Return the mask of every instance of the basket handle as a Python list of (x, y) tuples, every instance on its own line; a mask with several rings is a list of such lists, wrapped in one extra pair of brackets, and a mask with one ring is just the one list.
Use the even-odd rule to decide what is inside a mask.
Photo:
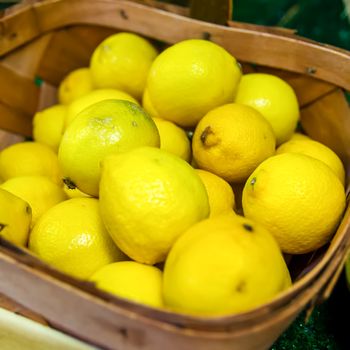
[(190, 0), (190, 17), (204, 21), (217, 24), (226, 25), (228, 21), (232, 18), (233, 4), (233, 0)]

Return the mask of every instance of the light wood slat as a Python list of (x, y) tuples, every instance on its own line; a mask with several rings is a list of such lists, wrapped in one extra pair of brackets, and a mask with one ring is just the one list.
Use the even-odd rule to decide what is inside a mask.
[(54, 85), (58, 85), (64, 76), (71, 71), (77, 68), (84, 67), (89, 65), (89, 59), (93, 51), (102, 40), (108, 36), (116, 32), (116, 30), (102, 27), (82, 26), (75, 26), (60, 30), (54, 33), (50, 42), (45, 51), (42, 55), (40, 64), (36, 73), (44, 80)]
[(11, 299), (4, 295), (0, 294), (0, 307), (30, 319), (36, 322), (46, 326), (48, 325), (44, 318), (36, 313), (24, 308), (20, 305)]
[(259, 32), (265, 32), (273, 34), (278, 34), (285, 35), (285, 34), (289, 35), (296, 34), (296, 30), (294, 29), (287, 28), (274, 26), (272, 28), (271, 26), (257, 25), (249, 23), (233, 21), (228, 21), (227, 23), (229, 27), (235, 28), (248, 29), (253, 30)]
[(16, 72), (7, 68), (0, 64), (0, 74), (1, 78), (0, 91), (0, 101), (13, 108), (19, 111), (29, 115), (34, 114), (36, 109), (38, 100), (39, 92), (39, 88), (35, 84), (34, 79), (31, 80), (20, 75)]
[(131, 0), (131, 1), (152, 7), (170, 12), (176, 14), (183, 16), (189, 16), (190, 14), (190, 8), (177, 5), (175, 5), (170, 3), (166, 3), (152, 0)]
[(24, 141), (25, 138), (23, 136), (5, 131), (0, 129), (0, 151), (5, 148), (15, 143)]
[[(173, 325), (159, 322), (155, 319), (143, 317), (127, 309), (122, 309), (59, 281), (38, 271), (34, 271), (30, 267), (20, 264), (9, 257), (0, 252), (0, 292), (7, 294), (11, 293), (16, 300), (20, 300), (23, 305), (43, 315), (54, 327), (93, 344), (109, 349), (135, 350), (140, 349), (149, 350), (162, 349), (165, 343), (168, 350), (191, 350), (195, 349), (208, 350), (218, 349), (225, 350), (258, 349), (268, 348), (280, 332), (280, 328), (285, 329), (291, 323), (293, 318), (291, 314), (280, 314), (280, 321), (271, 327), (271, 320), (266, 318), (266, 322), (254, 321), (249, 329), (252, 337), (246, 337), (244, 329), (237, 329), (233, 332), (227, 331), (204, 331), (179, 328)], [(301, 308), (300, 300), (296, 297), (295, 302), (296, 307)], [(268, 327), (270, 332), (265, 332)]]
[(134, 31), (147, 36), (170, 43), (176, 42), (189, 38), (209, 38), (223, 46), (240, 60), (266, 66), (275, 67), (310, 75), (350, 90), (350, 55), (346, 51), (299, 38), (293, 35), (260, 32), (247, 28), (231, 28), (189, 19), (175, 14), (126, 1), (97, 0), (93, 2), (85, 0), (70, 0), (50, 1), (37, 2), (31, 9), (24, 9), (18, 16), (2, 19), (3, 34), (0, 40), (0, 54), (3, 54), (45, 32), (76, 23), (101, 25), (113, 28)]
[[(44, 316), (54, 327), (93, 344), (111, 349), (155, 349), (159, 350), (167, 343), (167, 350), (190, 350), (194, 349), (209, 350), (217, 349), (224, 350), (259, 349), (268, 348), (280, 333), (287, 328), (294, 318), (321, 288), (330, 281), (343, 255), (335, 254), (325, 270), (321, 262), (307, 277), (309, 284), (296, 283), (291, 289), (304, 288), (303, 293), (297, 293), (293, 299), (293, 307), (285, 308), (283, 303), (278, 308), (276, 303), (267, 304), (253, 312), (225, 318), (207, 319), (196, 318), (194, 325), (206, 326), (210, 328), (191, 328), (191, 322), (186, 326), (181, 322), (181, 318), (191, 320), (191, 318), (173, 314), (173, 320), (180, 319), (179, 323), (160, 322), (157, 318), (158, 311), (154, 309), (148, 309), (148, 314), (139, 312), (144, 308), (131, 303), (134, 307), (117, 306), (123, 304), (122, 299), (117, 298), (118, 304), (113, 304), (108, 302), (51, 276), (47, 273), (32, 268), (28, 257), (26, 265), (14, 260), (9, 254), (3, 255), (4, 246), (1, 246), (0, 259), (0, 292), (11, 296), (16, 300), (20, 300), (23, 306)], [(349, 209), (347, 215), (347, 224), (349, 224)], [(290, 298), (285, 298), (284, 302), (289, 303)], [(226, 324), (227, 328), (217, 328)]]
[(16, 73), (33, 80), (36, 76), (43, 55), (51, 39), (52, 33), (44, 35), (22, 47), (6, 55), (6, 56), (1, 62), (2, 65), (15, 71)]
[(313, 102), (318, 99), (336, 89), (337, 87), (334, 85), (309, 76), (299, 74), (269, 67), (265, 67), (257, 66), (256, 69), (257, 72), (272, 74), (277, 76), (281, 78), (290, 84), (296, 93), (300, 107), (302, 107)]
[(40, 92), (40, 96), (37, 109), (39, 111), (58, 103), (57, 88), (54, 86), (46, 82), (44, 82), (41, 86)]
[(328, 146), (336, 152), (342, 159), (345, 164), (347, 164), (349, 177), (350, 153), (350, 149), (349, 145), (350, 139), (350, 109), (343, 92), (340, 88), (334, 91), (301, 110), (301, 123), (306, 133), (316, 140)]
[(9, 107), (4, 104), (0, 103), (0, 128), (5, 130), (26, 136), (32, 136), (32, 115), (24, 114)]

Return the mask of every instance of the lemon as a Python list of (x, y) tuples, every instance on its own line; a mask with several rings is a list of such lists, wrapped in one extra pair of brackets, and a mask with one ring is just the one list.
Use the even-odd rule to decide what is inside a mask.
[(8, 191), (27, 202), (30, 206), (32, 210), (32, 220), (31, 227), (35, 224), (42, 214), (44, 214), (48, 209), (62, 201), (67, 199), (62, 187), (43, 176), (22, 176), (20, 177), (16, 177), (9, 179), (0, 185), (0, 187)]
[(229, 212), (231, 213), (235, 206), (235, 200), (234, 193), (230, 185), (224, 180), (218, 176), (207, 171), (199, 169), (196, 169), (197, 174), (198, 174), (206, 188), (208, 196), (210, 209), (210, 217)]
[(159, 116), (156, 110), (155, 110), (153, 105), (150, 99), (149, 94), (147, 89), (146, 88), (143, 94), (142, 102), (142, 106), (148, 114), (152, 117), (159, 117)]
[(86, 108), (96, 103), (104, 100), (113, 99), (124, 100), (132, 102), (138, 105), (138, 102), (131, 96), (125, 92), (113, 89), (96, 89), (85, 95), (77, 99), (70, 104), (69, 104), (66, 116), (65, 123), (65, 129), (71, 123), (78, 114)]
[(164, 305), (175, 311), (194, 315), (211, 316), (217, 316), (246, 311), (269, 301), (279, 293), (291, 285), (289, 273), (278, 245), (272, 235), (260, 225), (248, 219), (231, 214), (227, 214), (207, 219), (194, 225), (185, 232), (174, 244), (166, 260), (163, 277), (163, 289)]
[(242, 200), (244, 215), (264, 225), (276, 238), (283, 252), (291, 254), (301, 254), (310, 252), (320, 247), (329, 241), (340, 221), (345, 205), (345, 193), (343, 185), (333, 171), (325, 164), (319, 160), (303, 154), (291, 153), (285, 153), (271, 157), (259, 165), (247, 181), (244, 188)]
[(38, 142), (46, 145), (52, 148), (56, 153), (63, 133), (65, 120), (67, 111), (67, 107), (63, 105), (58, 104), (47, 108), (35, 114), (33, 120), (33, 136), (34, 140)]
[(59, 85), (58, 92), (58, 101), (62, 104), (69, 104), (80, 97), (85, 95), (94, 89), (94, 85), (93, 85), (91, 73), (89, 68), (80, 68), (72, 71), (67, 74), (62, 80)]
[(152, 264), (163, 261), (173, 243), (188, 227), (210, 215), (207, 195), (204, 185), (192, 167), (184, 160), (166, 151), (152, 147), (141, 147), (128, 152), (110, 155), (102, 161), (102, 173), (100, 187), (100, 204), (102, 218), (110, 235), (123, 252), (136, 261), (141, 263)]
[(289, 153), (299, 153), (304, 154), (322, 161), (330, 167), (335, 173), (344, 186), (345, 180), (345, 171), (344, 166), (342, 162), (335, 152), (325, 145), (319, 142), (309, 139), (295, 139), (287, 142), (279, 146), (277, 150), (276, 149), (276, 154)]
[(240, 82), (235, 100), (235, 102), (250, 106), (261, 112), (271, 125), (274, 131), (278, 145), (290, 139), (296, 128), (299, 117), (299, 107), (296, 95), (294, 91), (290, 85), (279, 77), (270, 74), (260, 73), (252, 73), (243, 76)]
[(299, 139), (308, 140), (312, 139), (308, 136), (302, 133), (298, 132), (294, 132), (292, 135), (292, 138), (291, 136), (290, 141), (293, 140), (301, 140)]
[(182, 127), (193, 127), (210, 110), (216, 107), (233, 101), (237, 86), (241, 76), (241, 71), (236, 59), (223, 48), (216, 44), (209, 41), (193, 39), (180, 42), (166, 49), (156, 58), (151, 67), (148, 78), (146, 87), (151, 102), (158, 115), (163, 118), (171, 121)]
[(153, 118), (158, 130), (160, 137), (160, 148), (174, 154), (188, 162), (191, 160), (191, 144), (189, 138), (184, 130), (173, 123), (169, 121), (163, 119), (157, 118)]
[(71, 199), (74, 198), (91, 197), (91, 196), (81, 191), (76, 187), (75, 186), (71, 187), (69, 187), (69, 182), (68, 185), (65, 183), (64, 182), (63, 189), (63, 190), (67, 197)]
[(156, 267), (142, 264), (132, 261), (122, 261), (107, 265), (98, 270), (91, 276), (90, 281), (94, 282), (98, 288), (123, 298), (131, 300), (135, 302), (155, 307), (160, 307), (163, 305), (162, 298), (162, 272)]
[(58, 161), (57, 155), (49, 146), (36, 142), (31, 142), (22, 142), (14, 144), (4, 149), (0, 154), (0, 177), (3, 181), (13, 177), (31, 175), (40, 175), (45, 176), (57, 183), (61, 183), (62, 179), (61, 173)]
[(56, 205), (48, 210), (40, 219), (32, 230), (29, 240), (29, 249), (37, 255), (40, 259), (61, 271), (75, 277), (83, 279), (87, 279), (95, 272), (102, 267), (113, 262), (125, 259), (125, 257), (113, 242), (100, 219), (98, 200), (93, 198), (76, 198), (67, 200)]
[(4, 189), (0, 188), (0, 235), (11, 242), (18, 245), (25, 246), (27, 242), (30, 226), (32, 215), (31, 209), (28, 203)]
[(192, 143), (193, 155), (198, 166), (219, 176), (229, 182), (238, 182), (245, 181), (259, 163), (275, 153), (275, 138), (271, 127), (264, 117), (257, 111), (248, 106), (231, 103), (216, 108), (207, 113), (198, 124), (193, 135)]
[(104, 40), (95, 50), (92, 55), (90, 65), (93, 80), (97, 87), (104, 88), (115, 88), (125, 91), (138, 99), (141, 98), (145, 86), (148, 73), (151, 65), (158, 53), (156, 49), (147, 40), (136, 34), (122, 32), (117, 34), (112, 35)]
[(145, 113), (141, 107), (129, 101), (117, 100), (105, 100), (93, 105), (81, 112), (66, 130), (60, 144), (58, 156), (65, 180), (72, 187), (77, 187), (84, 193), (94, 196), (98, 196), (99, 189), (100, 169), (100, 161), (108, 154), (118, 152), (124, 152), (133, 148), (143, 146), (159, 146), (159, 133), (152, 119)]

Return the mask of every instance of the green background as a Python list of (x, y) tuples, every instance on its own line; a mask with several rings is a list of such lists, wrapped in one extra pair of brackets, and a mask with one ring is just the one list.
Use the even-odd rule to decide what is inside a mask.
[[(324, 43), (330, 44), (350, 50), (350, 27), (343, 1), (341, 0), (233, 0), (233, 20), (258, 24), (277, 26), (281, 26), (296, 29), (298, 34), (315, 40)], [(182, 5), (188, 5), (189, 1), (183, 0), (164, 0), (164, 2), (175, 3)]]

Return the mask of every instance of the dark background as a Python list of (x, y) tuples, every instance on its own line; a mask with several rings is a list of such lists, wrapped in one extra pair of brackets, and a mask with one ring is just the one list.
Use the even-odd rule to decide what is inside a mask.
[[(330, 44), (350, 50), (350, 23), (343, 3), (348, 2), (350, 7), (350, 0), (250, 0), (233, 0), (233, 20), (245, 22), (275, 26), (281, 26), (296, 29), (298, 34), (320, 42)], [(162, 2), (175, 3), (182, 5), (188, 5), (189, 0), (165, 0)]]

